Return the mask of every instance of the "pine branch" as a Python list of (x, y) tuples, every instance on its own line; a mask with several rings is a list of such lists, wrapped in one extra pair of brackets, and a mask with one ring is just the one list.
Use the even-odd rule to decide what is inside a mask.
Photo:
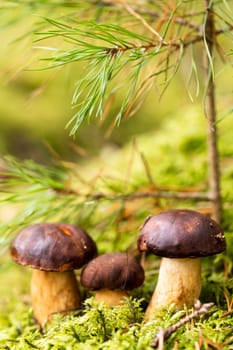
[[(48, 62), (48, 66), (43, 69), (51, 68), (75, 62), (88, 62), (88, 69), (84, 77), (78, 79), (72, 102), (72, 106), (76, 111), (66, 127), (71, 128), (70, 134), (74, 135), (83, 122), (88, 121), (94, 117), (101, 117), (104, 113), (105, 106), (109, 98), (122, 88), (122, 77), (127, 73), (128, 79), (124, 81), (124, 88), (127, 92), (124, 97), (119, 110), (115, 116), (115, 123), (119, 124), (123, 117), (131, 116), (135, 111), (155, 80), (164, 76), (164, 87), (161, 93), (161, 97), (179, 69), (185, 52), (196, 44), (205, 40), (205, 34), (202, 29), (205, 12), (197, 12), (197, 22), (185, 17), (188, 6), (183, 8), (183, 13), (179, 8), (175, 8), (170, 14), (162, 15), (161, 25), (158, 17), (158, 32), (155, 25), (151, 26), (140, 10), (121, 0), (114, 2), (107, 2), (108, 7), (113, 5), (130, 14), (135, 23), (140, 22), (138, 31), (128, 29), (120, 25), (89, 21), (77, 21), (73, 20), (71, 24), (49, 18), (44, 18), (52, 28), (47, 31), (34, 32), (37, 37), (36, 43), (50, 39), (59, 37), (74, 47), (70, 49), (63, 50), (57, 48), (41, 46), (35, 47), (50, 50), (53, 54), (43, 60)], [(226, 32), (233, 30), (233, 26), (228, 19), (224, 17), (224, 12), (219, 10), (218, 17), (224, 24), (224, 28), (216, 28), (215, 33), (216, 37)], [(197, 70), (196, 64), (193, 60), (192, 67)], [(148, 68), (153, 67), (148, 75)]]
[(209, 200), (209, 195), (205, 192), (190, 192), (190, 188), (175, 188), (152, 186), (148, 183), (148, 191), (139, 184), (136, 186), (131, 184), (131, 180), (127, 179), (127, 193), (125, 190), (126, 186), (125, 179), (116, 179), (98, 174), (91, 179), (81, 176), (79, 171), (77, 176), (77, 170), (75, 165), (67, 167), (57, 164), (57, 166), (49, 167), (37, 164), (32, 161), (18, 161), (11, 157), (6, 158), (5, 170), (0, 175), (0, 208), (4, 208), (8, 207), (13, 209), (13, 217), (9, 220), (4, 220), (0, 226), (1, 235), (0, 242), (0, 250), (4, 252), (13, 236), (19, 229), (32, 223), (41, 222), (62, 221), (92, 227), (96, 227), (101, 225), (101, 231), (115, 223), (119, 226), (120, 222), (125, 222), (124, 212), (127, 212), (127, 207), (133, 205), (130, 210), (133, 220), (135, 221), (134, 226), (138, 227), (138, 201), (142, 200), (149, 199), (148, 206), (154, 206), (153, 198), (162, 198), (184, 200)]
[[(40, 49), (48, 50), (52, 55), (42, 60), (47, 66), (43, 65), (43, 70), (77, 62), (84, 62), (88, 68), (82, 69), (83, 77), (78, 77), (72, 101), (72, 106), (75, 111), (67, 126), (70, 130), (70, 134), (74, 135), (82, 124), (94, 117), (101, 118), (104, 114), (109, 99), (123, 89), (126, 91), (120, 107), (115, 116), (115, 124), (119, 124), (123, 118), (131, 116), (137, 111), (148, 92), (155, 81), (162, 86), (161, 97), (178, 71), (185, 53), (189, 48), (204, 40), (203, 25), (205, 11), (197, 10), (193, 2), (185, 2), (177, 6), (156, 1), (151, 5), (149, 1), (142, 2), (134, 2), (121, 0), (113, 1), (109, 0), (89, 1), (84, 3), (80, 1), (40, 1), (36, 2), (28, 1), (11, 2), (15, 7), (32, 8), (38, 11), (49, 6), (51, 8), (71, 6), (82, 12), (83, 21), (77, 21), (73, 13), (67, 13), (58, 19), (53, 19), (42, 16), (43, 24), (49, 26), (48, 30), (40, 31), (41, 23), (35, 33), (35, 44), (49, 40), (48, 46), (34, 46)], [(233, 30), (232, 21), (232, 14), (226, 1), (218, 2), (214, 15), (218, 19), (219, 27), (215, 29), (215, 37)], [(60, 38), (59, 47), (53, 47), (50, 43), (53, 38)], [(117, 16), (114, 25), (109, 23), (108, 15), (113, 16), (114, 12)], [(65, 49), (61, 49), (63, 41), (66, 45)], [(197, 64), (193, 63), (192, 67), (197, 68)]]

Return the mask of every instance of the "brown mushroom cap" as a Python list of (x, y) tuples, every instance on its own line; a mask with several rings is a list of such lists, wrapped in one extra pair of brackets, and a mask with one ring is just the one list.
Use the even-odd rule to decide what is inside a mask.
[(202, 257), (217, 254), (225, 250), (226, 246), (226, 243), (223, 231), (219, 225), (212, 219), (198, 212), (191, 210), (180, 210), (170, 210), (148, 218), (145, 222), (141, 230), (138, 240), (138, 249), (141, 251), (145, 251), (162, 257), (173, 258)]
[(112, 289), (131, 290), (138, 287), (143, 283), (144, 279), (144, 271), (140, 264), (131, 256), (126, 253), (110, 253), (101, 255), (90, 261), (83, 270), (81, 276), (81, 283), (83, 287), (89, 290)]
[(15, 237), (10, 246), (11, 257), (18, 263), (22, 265), (27, 265), (33, 268), (48, 271), (66, 271), (80, 268), (97, 254), (96, 244), (86, 232), (80, 228), (69, 224), (59, 224), (44, 223), (40, 224), (35, 224), (25, 228)]

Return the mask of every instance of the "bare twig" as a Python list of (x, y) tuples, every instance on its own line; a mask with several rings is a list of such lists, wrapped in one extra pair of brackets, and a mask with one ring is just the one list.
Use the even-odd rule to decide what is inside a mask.
[(68, 195), (75, 195), (85, 197), (89, 200), (98, 200), (102, 199), (119, 201), (117, 200), (130, 200), (146, 198), (168, 198), (168, 199), (172, 198), (179, 199), (202, 200), (210, 201), (211, 199), (209, 193), (205, 192), (187, 192), (169, 191), (165, 191), (157, 190), (153, 191), (137, 192), (131, 192), (124, 194), (117, 194), (113, 195), (102, 192), (96, 193), (85, 194), (79, 193), (73, 190), (60, 189), (54, 188), (53, 190), (61, 194)]
[(201, 315), (206, 314), (210, 311), (208, 310), (213, 307), (214, 303), (207, 303), (203, 304), (200, 304), (200, 305), (197, 310), (196, 310), (190, 314), (191, 315), (186, 316), (173, 325), (166, 328), (162, 330), (160, 330), (158, 334), (156, 334), (150, 345), (152, 348), (156, 348), (161, 345), (159, 344), (170, 337), (172, 333), (173, 333), (182, 326), (191, 320)]
[(208, 150), (209, 172), (209, 186), (210, 192), (212, 199), (212, 207), (213, 217), (217, 222), (221, 222), (221, 217), (222, 205), (220, 189), (220, 179), (219, 158), (217, 142), (218, 137), (217, 133), (216, 118), (216, 107), (215, 88), (213, 66), (213, 51), (215, 44), (215, 34), (216, 36), (214, 15), (212, 11), (212, 1), (206, 0), (207, 14), (205, 25), (204, 34), (204, 41), (205, 45), (204, 56), (204, 72), (207, 83), (206, 95), (204, 103), (205, 110), (205, 114), (207, 121), (207, 140)]
[[(174, 19), (174, 22), (178, 24), (199, 30), (200, 26), (196, 23), (190, 20), (183, 18), (185, 17), (189, 17), (193, 18), (202, 15), (206, 13), (203, 11), (199, 12), (193, 12), (186, 15), (185, 14), (181, 17), (177, 17), (177, 15)], [(130, 5), (131, 10), (132, 10), (138, 14), (146, 16), (150, 16), (151, 18), (155, 18), (157, 19), (161, 17), (161, 13), (154, 11), (137, 7), (132, 5)], [(116, 7), (120, 9), (124, 8), (120, 1), (108, 0), (103, 0), (103, 4), (106, 6)], [(166, 16), (167, 17), (163, 19), (167, 21), (168, 21), (170, 16)]]
[(132, 15), (136, 18), (151, 32), (160, 40), (158, 41), (162, 41), (163, 39), (157, 31), (134, 9), (130, 6), (123, 0), (119, 0), (119, 4), (120, 2), (126, 10)]

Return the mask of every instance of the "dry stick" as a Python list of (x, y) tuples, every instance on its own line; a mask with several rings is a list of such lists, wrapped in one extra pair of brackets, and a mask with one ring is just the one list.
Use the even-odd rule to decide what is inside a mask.
[(161, 191), (158, 191), (154, 192), (136, 192), (125, 194), (113, 195), (109, 195), (102, 193), (97, 193), (86, 197), (90, 200), (98, 200), (102, 199), (109, 200), (116, 200), (114, 201), (121, 200), (130, 200), (146, 198), (162, 198), (173, 199), (171, 198), (186, 200), (184, 199), (191, 200), (206, 200), (210, 202), (211, 198), (208, 193), (200, 192), (171, 192)]
[(188, 191), (170, 190), (165, 191), (157, 189), (153, 191), (137, 192), (135, 191), (122, 194), (110, 194), (102, 192), (92, 193), (87, 194), (83, 193), (70, 189), (63, 188), (61, 189), (56, 188), (52, 188), (55, 192), (64, 195), (72, 195), (82, 197), (91, 200), (95, 201), (100, 200), (108, 200), (115, 201), (122, 200), (129, 201), (138, 199), (149, 198), (165, 198), (170, 199), (193, 200), (197, 200), (210, 201), (212, 197), (209, 192)]
[(207, 85), (205, 101), (205, 114), (207, 121), (207, 144), (208, 148), (209, 176), (209, 187), (211, 198), (213, 218), (218, 222), (222, 221), (221, 220), (221, 214), (222, 208), (220, 188), (220, 181), (219, 158), (217, 144), (218, 134), (217, 136), (216, 117), (216, 111), (215, 88), (213, 73), (212, 68), (213, 52), (215, 40), (215, 29), (214, 14), (212, 10), (212, 1), (208, 0), (204, 0), (207, 8), (207, 15), (204, 32), (205, 35), (204, 38), (206, 41), (206, 47), (204, 51), (204, 70), (205, 80), (207, 81)]
[(150, 31), (151, 31), (161, 42), (163, 39), (160, 35), (145, 19), (137, 12), (123, 0), (121, 0), (119, 1), (128, 12), (135, 17)]
[(183, 318), (179, 321), (173, 325), (168, 327), (163, 330), (162, 330), (157, 334), (155, 336), (150, 345), (152, 348), (156, 348), (158, 347), (160, 342), (162, 342), (170, 337), (172, 333), (173, 333), (182, 326), (186, 323), (202, 314), (206, 314), (210, 311), (208, 310), (213, 307), (214, 303), (205, 303), (200, 306), (200, 308), (189, 315)]

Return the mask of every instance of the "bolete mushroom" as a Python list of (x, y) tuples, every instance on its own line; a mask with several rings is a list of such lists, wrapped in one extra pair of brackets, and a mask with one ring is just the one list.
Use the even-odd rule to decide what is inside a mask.
[(52, 314), (59, 312), (66, 312), (78, 308), (81, 302), (80, 293), (78, 283), (73, 270), (81, 268), (85, 264), (97, 254), (96, 244), (88, 234), (80, 228), (69, 224), (62, 224), (42, 223), (32, 225), (23, 229), (13, 240), (10, 247), (11, 256), (19, 264), (29, 266), (34, 269), (32, 274), (31, 285), (31, 296), (34, 316), (42, 328)]
[(175, 304), (177, 308), (183, 309), (184, 305), (191, 308), (199, 297), (201, 290), (201, 269), (200, 258), (217, 254), (225, 250), (226, 244), (224, 234), (219, 224), (205, 215), (192, 210), (181, 210), (177, 209), (164, 212), (148, 218), (143, 225), (138, 238), (138, 247), (140, 252), (147, 252), (162, 257), (157, 285), (145, 314), (146, 320), (151, 320), (156, 309), (162, 307), (166, 307), (171, 304)]
[(118, 305), (123, 301), (125, 297), (129, 296), (131, 290), (140, 286), (144, 280), (144, 271), (140, 264), (135, 259), (135, 258), (126, 253), (121, 253), (111, 253), (100, 255), (89, 262), (82, 271), (80, 281), (83, 287), (88, 290), (95, 291), (95, 301), (104, 302), (110, 306), (114, 306)]

